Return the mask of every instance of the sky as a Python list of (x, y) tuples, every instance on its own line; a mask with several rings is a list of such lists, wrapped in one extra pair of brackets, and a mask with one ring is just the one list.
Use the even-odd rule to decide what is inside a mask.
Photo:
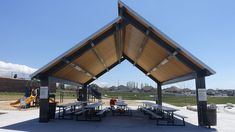
[(0, 61), (0, 77), (6, 77), (10, 78), (14, 77), (15, 74), (17, 74), (17, 78), (23, 78), (30, 79), (30, 74), (31, 74), (37, 70), (37, 69), (32, 68), (28, 66), (24, 65), (10, 63), (8, 62)]
[[(37, 69), (43, 66), (75, 45), (114, 19), (118, 16), (117, 0), (78, 0), (63, 1), (61, 0), (42, 0), (38, 1), (24, 0), (0, 0), (0, 62), (10, 63), (24, 65)], [(235, 0), (198, 0), (194, 1), (184, 0), (179, 0), (175, 1), (171, 0), (121, 0), (151, 23), (198, 58), (204, 62), (217, 72), (215, 75), (206, 78), (207, 88), (211, 88), (230, 89), (235, 88), (235, 73), (234, 69), (235, 61), (235, 13)], [(148, 83), (156, 87), (155, 83), (127, 61), (125, 61), (106, 74), (95, 81), (96, 83), (109, 86), (120, 84), (126, 84), (127, 81), (132, 81)], [(181, 87), (186, 87), (195, 88), (194, 81), (190, 81), (176, 84)]]

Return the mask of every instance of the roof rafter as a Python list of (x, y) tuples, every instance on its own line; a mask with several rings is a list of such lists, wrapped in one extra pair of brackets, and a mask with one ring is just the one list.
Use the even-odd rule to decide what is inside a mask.
[(136, 56), (134, 60), (134, 64), (135, 66), (141, 56), (143, 52), (144, 48), (147, 43), (149, 39), (149, 35), (150, 31), (148, 30), (147, 29), (143, 40), (138, 50), (137, 56)]
[(159, 63), (148, 71), (146, 75), (150, 75), (150, 74), (158, 69), (162, 66), (169, 62), (169, 61), (175, 57), (178, 53), (178, 51), (176, 51), (174, 52), (166, 58), (164, 59)]
[[(134, 65), (141, 71), (145, 74), (147, 74), (147, 71), (139, 65), (138, 64)], [(124, 58), (128, 60), (130, 63), (134, 64), (134, 61), (126, 55), (124, 54), (123, 53)], [(158, 79), (154, 77), (151, 75), (147, 76), (152, 79), (154, 81), (159, 84), (161, 84), (161, 82), (157, 80)]]
[(95, 47), (95, 45), (92, 41), (91, 43), (92, 49), (93, 52), (96, 56), (100, 62), (102, 64), (103, 64), (104, 67), (108, 72), (109, 70), (104, 60), (101, 56), (100, 54)]
[[(110, 68), (110, 70), (115, 67), (115, 66), (119, 64), (119, 61), (116, 61), (115, 63), (108, 67), (109, 70)], [(103, 71), (99, 73), (96, 77), (98, 78), (107, 72), (109, 72), (107, 70), (103, 70)], [(94, 81), (95, 79), (92, 78), (85, 83), (83, 84), (86, 85), (87, 85)], [(125, 60), (125, 58), (121, 58), (120, 62), (121, 60), (121, 62)]]
[(196, 73), (194, 72), (192, 73), (191, 73), (178, 77), (172, 79), (162, 82), (162, 85), (166, 85), (179, 82), (183, 81), (192, 80), (190, 79), (195, 79), (196, 77)]
[(81, 86), (81, 82), (78, 82), (77, 80), (77, 82), (66, 79), (65, 79), (58, 77), (53, 76), (49, 76), (50, 83), (53, 82), (53, 83), (57, 83), (60, 82), (58, 83), (68, 84), (76, 86)]
[(78, 71), (83, 73), (87, 76), (92, 77), (94, 79), (96, 79), (95, 75), (94, 75), (90, 72), (84, 68), (83, 68), (77, 64), (71, 62), (65, 59), (64, 60), (65, 64), (66, 63), (73, 68)]

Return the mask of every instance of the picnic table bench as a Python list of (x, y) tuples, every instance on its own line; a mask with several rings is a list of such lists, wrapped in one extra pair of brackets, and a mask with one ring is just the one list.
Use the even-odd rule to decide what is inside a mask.
[(106, 112), (110, 109), (107, 107), (101, 110), (96, 114), (99, 118), (99, 120), (101, 120), (103, 116), (104, 117), (106, 114)]
[[(138, 106), (138, 109), (144, 111), (146, 113), (150, 114), (151, 116), (156, 118), (157, 119), (160, 119), (161, 116), (162, 121), (163, 120), (168, 122), (167, 123), (166, 125), (183, 126), (185, 126), (185, 121), (184, 119), (188, 117), (184, 116), (174, 113), (177, 111), (180, 111), (177, 109), (169, 107), (156, 104), (155, 104), (151, 102), (143, 102), (143, 106)], [(183, 124), (176, 124), (175, 122), (175, 118), (177, 117), (182, 118)], [(161, 112), (159, 113), (161, 114), (157, 116), (156, 116), (157, 114), (155, 112)], [(159, 124), (158, 120), (157, 120), (157, 124), (159, 125), (163, 125), (164, 124)], [(157, 117), (159, 116), (160, 116), (160, 117)], [(153, 111), (154, 111), (156, 111), (154, 112)]]
[[(107, 107), (103, 109), (99, 109), (102, 108), (102, 104), (101, 102), (97, 102), (97, 103), (90, 104), (84, 107), (84, 109), (76, 113), (75, 112), (76, 118), (76, 120), (79, 121), (98, 121), (96, 120), (100, 121), (102, 118), (103, 117), (107, 114), (105, 113), (110, 109)], [(79, 120), (79, 116), (81, 117)]]
[(163, 124), (159, 124), (159, 119), (160, 121), (163, 117), (159, 115), (158, 115), (155, 113), (143, 107), (139, 109), (142, 110), (144, 113), (149, 115), (149, 119), (156, 119), (156, 123), (157, 125), (161, 125)]
[(79, 119), (79, 116), (83, 115), (88, 109), (84, 109), (82, 110), (81, 110), (75, 113), (76, 119), (77, 121), (86, 120), (84, 119)]
[(128, 107), (127, 103), (126, 103), (123, 101), (119, 101), (116, 103), (117, 107), (115, 110), (112, 110), (114, 116), (116, 112), (117, 113), (120, 115), (127, 116), (132, 116), (132, 111), (130, 107)]
[(185, 118), (189, 118), (188, 117), (175, 113), (174, 116), (182, 118), (183, 124), (176, 124), (174, 125), (185, 126)]
[(56, 106), (59, 108), (58, 111), (58, 118), (60, 119), (62, 119), (60, 118), (65, 119), (65, 116), (70, 116), (69, 120), (70, 119), (73, 119), (74, 112), (75, 114), (78, 110), (76, 108), (77, 106), (81, 106), (84, 102), (73, 102), (75, 103), (71, 103), (59, 105)]

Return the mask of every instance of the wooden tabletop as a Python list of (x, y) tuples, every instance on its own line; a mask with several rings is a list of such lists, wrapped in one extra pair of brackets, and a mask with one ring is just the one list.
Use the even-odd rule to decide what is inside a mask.
[(64, 107), (77, 106), (81, 105), (86, 102), (82, 101), (78, 101), (80, 102), (75, 102), (71, 103), (63, 104), (58, 105), (58, 107)]
[(87, 108), (95, 108), (101, 106), (103, 104), (101, 102), (97, 102), (97, 103), (90, 104), (84, 107)]
[(152, 106), (153, 108), (162, 110), (168, 112), (174, 112), (179, 110), (174, 108), (169, 107), (156, 104)]
[(119, 106), (126, 106), (128, 105), (124, 102), (117, 102), (116, 105)]
[(146, 105), (151, 106), (155, 105), (155, 103), (149, 102), (141, 102)]
[(141, 102), (144, 104), (148, 106), (153, 107), (153, 108), (162, 110), (168, 112), (174, 112), (179, 110), (177, 109), (165, 106), (160, 105), (150, 102)]

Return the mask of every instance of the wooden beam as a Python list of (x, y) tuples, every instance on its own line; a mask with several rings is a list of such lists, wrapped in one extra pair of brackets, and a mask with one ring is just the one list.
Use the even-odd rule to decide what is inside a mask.
[(92, 77), (94, 79), (96, 79), (95, 75), (94, 75), (90, 72), (84, 68), (83, 68), (79, 65), (71, 62), (65, 59), (64, 60), (65, 64), (66, 63), (71, 67), (78, 71), (83, 73), (87, 76)]
[(105, 63), (104, 59), (101, 57), (99, 53), (95, 47), (94, 43), (92, 42), (91, 41), (92, 50), (93, 52), (96, 56), (100, 62), (102, 65), (103, 63), (104, 68), (108, 71), (109, 70), (106, 64)]
[(116, 47), (117, 58), (119, 62), (120, 64), (121, 62), (121, 58), (123, 58), (124, 45), (125, 41), (126, 30), (126, 26), (130, 23), (129, 22), (127, 19), (123, 18), (121, 20), (116, 23), (116, 33), (114, 35), (115, 39), (115, 43)]
[[(145, 74), (147, 74), (147, 71), (139, 65), (138, 64), (134, 65), (141, 71)], [(151, 75), (147, 76), (155, 82), (159, 84), (161, 84), (161, 82), (157, 80), (154, 76)], [(134, 61), (126, 55), (124, 54), (123, 53), (124, 58), (128, 60), (130, 63), (134, 64)]]
[(59, 77), (53, 76), (48, 77), (50, 78), (50, 82), (55, 83), (60, 83), (72, 85), (77, 86), (81, 86), (82, 84), (83, 83), (72, 81), (73, 80), (64, 79)]
[[(122, 9), (122, 17), (128, 20), (130, 23), (132, 25), (138, 29), (143, 33), (145, 33), (148, 28), (149, 27), (147, 27), (141, 23), (132, 16), (126, 12), (124, 11), (126, 10), (125, 7), (120, 8)], [(149, 38), (153, 40), (157, 44), (166, 50), (166, 52), (171, 53), (173, 53), (176, 49), (167, 42), (163, 40), (153, 32), (151, 31), (149, 35)], [(180, 53), (176, 55), (176, 58), (189, 68), (196, 72), (198, 72), (202, 70), (202, 69), (181, 53)], [(210, 75), (208, 69), (205, 75)]]
[(196, 73), (192, 72), (194, 73), (190, 73), (182, 76), (167, 80), (167, 81), (162, 82), (162, 85), (166, 85), (175, 83), (189, 80), (197, 78), (196, 77)]
[[(110, 70), (116, 66), (116, 65), (120, 64), (119, 61), (116, 61), (116, 62), (107, 68)], [(98, 78), (107, 72), (109, 71), (106, 70), (104, 70), (95, 76)], [(87, 85), (94, 81), (94, 79), (92, 78), (85, 83), (83, 84), (86, 85)], [(121, 60), (121, 62), (125, 60), (125, 58), (121, 58), (120, 62)]]
[(150, 75), (150, 74), (158, 69), (162, 66), (169, 62), (169, 61), (175, 57), (178, 53), (178, 51), (176, 51), (174, 52), (166, 58), (164, 59), (158, 64), (149, 70), (147, 74), (145, 75)]
[(145, 36), (138, 50), (137, 56), (135, 57), (134, 61), (134, 65), (137, 65), (135, 64), (139, 61), (138, 60), (142, 54), (145, 46), (147, 43), (149, 39), (149, 35), (150, 31), (148, 30), (146, 30)]
[(120, 64), (120, 60), (122, 56), (123, 48), (122, 50), (123, 42), (123, 34), (122, 30), (118, 30), (120, 29), (120, 23), (117, 23), (116, 26), (116, 31), (114, 35), (115, 39), (115, 43), (116, 53), (117, 59), (119, 62)]

